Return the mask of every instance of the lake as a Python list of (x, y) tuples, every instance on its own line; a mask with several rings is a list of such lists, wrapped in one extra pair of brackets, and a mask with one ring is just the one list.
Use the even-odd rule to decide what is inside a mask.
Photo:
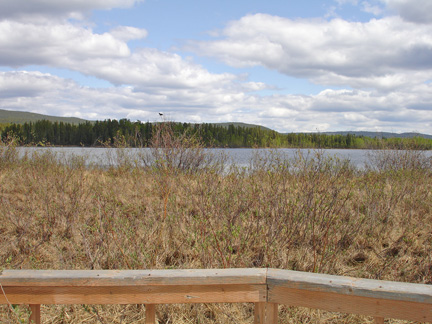
[[(116, 165), (117, 157), (119, 153), (127, 156), (135, 156), (140, 153), (150, 153), (150, 148), (129, 148), (125, 149), (111, 148), (92, 148), (70, 147), (20, 147), (19, 150), (21, 157), (25, 154), (41, 153), (49, 151), (55, 153), (59, 160), (63, 160), (68, 159), (73, 156), (84, 157), (87, 165), (93, 164), (104, 167)], [(227, 158), (229, 164), (234, 164), (239, 167), (249, 167), (253, 157), (259, 155), (264, 156), (270, 154), (276, 154), (285, 159), (295, 158), (296, 154), (301, 154), (306, 157), (312, 157), (318, 150), (310, 149), (267, 149), (231, 148), (221, 149), (218, 148), (214, 149), (204, 149), (212, 154), (224, 154)], [(325, 156), (338, 158), (342, 160), (348, 160), (355, 167), (362, 170), (369, 159), (369, 155), (383, 151), (378, 151), (355, 149), (320, 149), (319, 152), (322, 152)], [(432, 151), (426, 151), (422, 153), (428, 157), (432, 157)]]

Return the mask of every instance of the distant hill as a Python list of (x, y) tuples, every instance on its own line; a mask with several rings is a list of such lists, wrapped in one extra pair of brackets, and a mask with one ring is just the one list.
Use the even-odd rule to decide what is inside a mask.
[[(73, 124), (79, 124), (87, 122), (88, 120), (72, 117), (58, 117), (28, 112), (12, 111), (0, 109), (0, 124), (7, 124), (12, 123), (19, 124), (23, 124), (27, 122), (34, 122), (38, 120), (47, 120), (53, 122), (61, 122)], [(432, 139), (432, 135), (417, 133), (414, 132), (404, 133), (378, 132), (364, 131), (340, 131), (336, 132), (321, 132), (321, 134), (328, 135), (341, 135), (346, 136), (348, 133), (356, 136), (362, 136), (374, 138), (403, 138), (422, 137), (428, 139)], [(208, 123), (229, 128), (228, 127), (232, 125), (236, 127), (253, 128), (258, 127), (264, 130), (271, 130), (271, 129), (260, 125), (243, 123), (241, 122), (227, 122), (223, 123)], [(289, 134), (288, 132), (283, 134)]]
[(338, 132), (323, 132), (320, 134), (331, 135), (341, 135), (345, 136), (349, 134), (351, 134), (357, 136), (361, 136), (375, 138), (405, 138), (420, 137), (428, 139), (432, 139), (432, 135), (417, 133), (413, 132), (405, 133), (401, 133), (381, 132), (359, 131), (342, 131)]
[(231, 125), (233, 125), (235, 127), (254, 128), (257, 127), (262, 129), (265, 130), (271, 130), (271, 129), (260, 125), (244, 123), (240, 122), (227, 122), (223, 123), (209, 123), (219, 126), (228, 127)]
[(12, 123), (19, 124), (23, 124), (27, 122), (34, 122), (40, 120), (47, 120), (53, 122), (61, 122), (73, 124), (78, 124), (87, 122), (87, 120), (71, 117), (58, 117), (45, 115), (41, 114), (26, 112), (14, 111), (4, 110), (0, 109), (0, 124), (7, 124)]
[[(87, 122), (87, 120), (71, 117), (58, 117), (28, 112), (14, 111), (4, 110), (0, 109), (0, 124), (9, 124), (7, 123), (23, 124), (27, 122), (34, 122), (38, 120), (47, 120), (53, 122), (61, 122), (74, 124), (78, 124)], [(216, 125), (225, 127), (229, 127), (230, 124), (236, 127), (240, 127), (251, 128), (258, 127), (265, 130), (272, 130), (263, 126), (238, 122), (228, 122), (224, 123), (209, 123)]]

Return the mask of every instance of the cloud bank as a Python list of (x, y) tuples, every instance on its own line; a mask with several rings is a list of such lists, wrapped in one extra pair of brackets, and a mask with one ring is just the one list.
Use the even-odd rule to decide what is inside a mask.
[(317, 83), (325, 85), (349, 86), (355, 88), (371, 88), (390, 91), (412, 83), (412, 77), (415, 77), (415, 82), (424, 82), (430, 79), (432, 75), (432, 25), (419, 26), (406, 22), (399, 17), (391, 17), (380, 19), (374, 19), (366, 23), (344, 21), (340, 19), (327, 20), (294, 20), (262, 14), (248, 15), (232, 23), (221, 32), (222, 39), (203, 42), (191, 42), (188, 47), (205, 56), (212, 56), (234, 67), (262, 66), (290, 76), (309, 79)]
[(398, 15), (405, 20), (410, 22), (424, 24), (432, 24), (432, 2), (428, 0), (383, 0), (383, 1), (389, 9)]
[[(158, 111), (164, 111), (174, 120), (189, 122), (214, 122), (237, 121), (261, 124), (280, 131), (372, 130), (381, 131), (416, 131), (429, 133), (432, 125), (432, 23), (428, 0), (399, 0), (353, 1), (349, 3), (371, 11), (380, 4), (382, 11), (389, 14), (363, 22), (340, 19), (292, 19), (266, 14), (247, 15), (230, 23), (207, 41), (187, 41), (182, 49), (218, 61), (231, 67), (230, 72), (214, 73), (179, 52), (162, 50), (143, 46), (132, 49), (128, 42), (135, 40), (145, 40), (150, 30), (129, 26), (117, 26), (98, 34), (84, 17), (92, 10), (113, 10), (118, 7), (131, 8), (143, 1), (97, 0), (60, 2), (52, 0), (17, 0), (10, 4), (0, 4), (0, 64), (4, 69), (0, 74), (0, 108), (93, 119), (120, 118), (155, 120)], [(241, 70), (256, 66), (275, 71), (285, 76), (305, 79), (320, 86), (323, 90), (317, 93), (291, 94), (276, 90), (273, 84), (249, 81), (243, 72), (235, 74), (235, 69)], [(29, 66), (40, 66), (74, 71), (110, 82), (112, 86), (98, 88), (80, 85), (79, 82), (48, 73), (26, 71)], [(338, 1), (342, 5), (347, 1)]]
[(138, 3), (143, 2), (143, 0), (70, 0), (66, 1), (50, 0), (13, 0), (13, 2), (4, 1), (0, 2), (0, 18), (9, 19), (31, 19), (43, 18), (52, 20), (54, 18), (73, 18), (80, 19), (87, 13), (92, 10), (98, 9), (107, 10), (115, 8), (129, 8)]

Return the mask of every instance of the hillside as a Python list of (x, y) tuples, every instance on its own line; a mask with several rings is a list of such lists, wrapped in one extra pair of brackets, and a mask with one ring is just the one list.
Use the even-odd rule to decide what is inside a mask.
[(254, 128), (257, 127), (262, 129), (265, 130), (273, 130), (264, 126), (253, 124), (244, 123), (240, 122), (226, 122), (224, 123), (210, 123), (219, 126), (228, 127), (231, 125), (233, 125), (235, 127)]
[(342, 131), (338, 132), (322, 132), (322, 134), (329, 135), (340, 135), (345, 136), (349, 134), (357, 136), (361, 136), (375, 138), (407, 138), (420, 137), (428, 139), (432, 139), (432, 135), (418, 133), (414, 132), (404, 133), (379, 132), (362, 131)]
[[(27, 112), (13, 111), (0, 109), (0, 125), (8, 124), (12, 123), (17, 124), (22, 124), (30, 122), (34, 122), (40, 120), (47, 120), (51, 122), (59, 122), (68, 123), (76, 125), (87, 122), (87, 120), (73, 117), (59, 117)], [(349, 134), (357, 136), (361, 136), (373, 138), (407, 138), (420, 137), (428, 139), (432, 139), (432, 135), (417, 133), (414, 132), (404, 133), (378, 132), (366, 131), (340, 131), (336, 132), (322, 132), (319, 134), (328, 135), (338, 135), (345, 136)], [(253, 128), (257, 127), (263, 130), (269, 131), (273, 130), (264, 126), (239, 122), (227, 122), (223, 123), (207, 123), (228, 128), (228, 126), (233, 125), (234, 127)], [(282, 133), (281, 134), (287, 135), (291, 133)], [(302, 133), (305, 134), (317, 134), (315, 133)], [(300, 132), (295, 134), (301, 134)]]
[(53, 122), (60, 122), (74, 124), (79, 124), (84, 123), (87, 121), (79, 118), (69, 117), (58, 117), (28, 112), (12, 111), (0, 109), (0, 124), (7, 124), (12, 123), (19, 124), (23, 124), (27, 122), (34, 122), (40, 120), (47, 120)]

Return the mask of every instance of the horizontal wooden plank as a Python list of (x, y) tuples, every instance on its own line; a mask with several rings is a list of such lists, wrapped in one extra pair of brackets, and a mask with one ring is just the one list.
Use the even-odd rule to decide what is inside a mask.
[(286, 270), (269, 269), (267, 275), (267, 282), (269, 286), (289, 288), (319, 292), (328, 292), (340, 294), (346, 296), (355, 296), (373, 298), (388, 300), (394, 300), (416, 302), (428, 304), (432, 304), (432, 285), (407, 283), (356, 278), (350, 277), (320, 274)]
[[(133, 286), (119, 287), (120, 286), (87, 287), (3, 287), (6, 295), (10, 303), (15, 304), (158, 304), (181, 303), (226, 303), (249, 302), (265, 302), (267, 297), (267, 289), (265, 285), (213, 285), (183, 286), (179, 285), (163, 286)], [(7, 302), (4, 296), (0, 293), (0, 304), (6, 304)]]
[(3, 287), (12, 286), (41, 286), (45, 287), (54, 286), (58, 287), (62, 286), (66, 287), (119, 286), (150, 285), (195, 285), (204, 284), (208, 285), (233, 284), (266, 284), (266, 269), (193, 269), (191, 270), (4, 270), (0, 275), (0, 282)]
[(368, 297), (364, 297), (321, 291), (291, 288), (269, 285), (268, 301), (293, 306), (305, 307), (330, 311), (364, 315), (376, 317), (401, 319), (424, 322), (432, 322), (432, 308), (430, 304), (415, 302), (391, 300)]

